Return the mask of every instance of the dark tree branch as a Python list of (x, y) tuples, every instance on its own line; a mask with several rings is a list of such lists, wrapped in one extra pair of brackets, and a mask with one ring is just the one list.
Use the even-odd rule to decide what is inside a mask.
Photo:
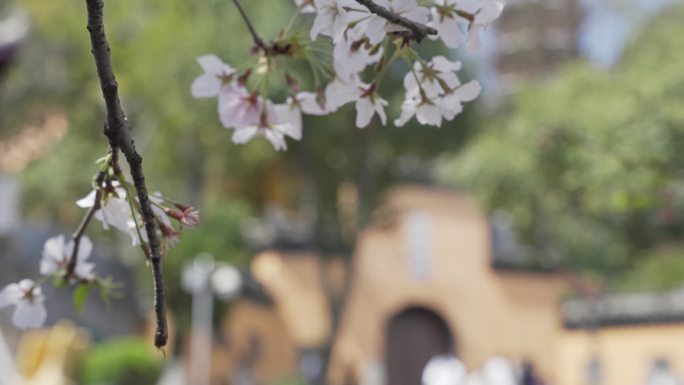
[(406, 18), (393, 13), (386, 8), (377, 4), (371, 0), (354, 0), (358, 3), (366, 7), (370, 12), (379, 16), (394, 24), (402, 26), (408, 29), (411, 33), (410, 35), (400, 34), (405, 38), (413, 39), (419, 42), (428, 35), (434, 35), (438, 34), (438, 30), (420, 23), (415, 22)]
[(168, 335), (165, 311), (165, 298), (161, 262), (161, 253), (160, 242), (156, 233), (154, 216), (146, 187), (141, 158), (136, 149), (130, 130), (130, 126), (126, 118), (118, 97), (118, 85), (112, 67), (110, 49), (105, 33), (103, 17), (104, 0), (86, 0), (88, 15), (88, 23), (87, 28), (90, 34), (91, 44), (107, 112), (104, 132), (108, 139), (111, 146), (121, 150), (129, 166), (140, 205), (151, 254), (150, 259), (153, 271), (154, 297), (154, 305), (157, 322), (154, 342), (156, 347), (161, 348), (166, 345)]

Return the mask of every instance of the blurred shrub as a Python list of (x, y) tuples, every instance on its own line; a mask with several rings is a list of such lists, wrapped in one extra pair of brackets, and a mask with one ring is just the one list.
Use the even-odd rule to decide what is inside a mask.
[(138, 338), (124, 338), (109, 341), (99, 344), (87, 352), (81, 364), (79, 375), (81, 383), (85, 385), (117, 385), (140, 384), (155, 384), (160, 375), (162, 367), (161, 363), (151, 350), (148, 343)]

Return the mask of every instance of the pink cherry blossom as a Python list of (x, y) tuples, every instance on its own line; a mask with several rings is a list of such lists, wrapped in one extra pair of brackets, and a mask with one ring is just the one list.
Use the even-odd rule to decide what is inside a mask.
[(244, 88), (238, 88), (236, 89), (222, 90), (219, 94), (219, 117), (224, 127), (229, 128), (238, 128), (246, 126), (258, 124), (261, 116), (264, 104), (262, 97), (254, 93), (251, 93)]

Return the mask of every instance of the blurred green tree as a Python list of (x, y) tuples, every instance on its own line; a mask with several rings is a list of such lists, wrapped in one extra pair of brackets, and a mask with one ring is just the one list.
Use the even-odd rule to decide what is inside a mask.
[[(524, 86), (502, 113), (488, 121), (483, 133), (459, 156), (445, 158), (440, 162), (439, 173), (443, 181), (475, 192), (491, 211), (502, 209), (510, 214), (522, 243), (529, 246), (528, 264), (535, 265), (557, 264), (574, 270), (602, 274), (640, 268), (641, 260), (648, 257), (659, 259), (661, 245), (670, 257), (674, 250), (681, 249), (684, 226), (684, 181), (682, 177), (684, 136), (684, 53), (679, 36), (684, 32), (684, 8), (679, 7), (659, 17), (634, 40), (618, 67), (610, 71), (599, 71), (586, 62), (573, 62), (552, 80)], [(652, 261), (646, 269), (654, 274), (632, 274), (643, 284), (653, 285), (667, 281), (671, 285), (684, 279), (684, 274), (664, 280)], [(664, 257), (669, 265), (674, 258)]]

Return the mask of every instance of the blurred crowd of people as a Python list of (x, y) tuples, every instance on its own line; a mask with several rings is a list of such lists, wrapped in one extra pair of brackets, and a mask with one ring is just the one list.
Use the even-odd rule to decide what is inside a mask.
[(535, 373), (533, 364), (529, 362), (524, 362), (518, 365), (502, 357), (494, 357), (490, 359), (483, 365), (481, 369), (468, 372), (464, 364), (456, 357), (452, 355), (443, 355), (433, 357), (425, 367), (422, 377), (422, 385), (543, 385), (544, 383)]

